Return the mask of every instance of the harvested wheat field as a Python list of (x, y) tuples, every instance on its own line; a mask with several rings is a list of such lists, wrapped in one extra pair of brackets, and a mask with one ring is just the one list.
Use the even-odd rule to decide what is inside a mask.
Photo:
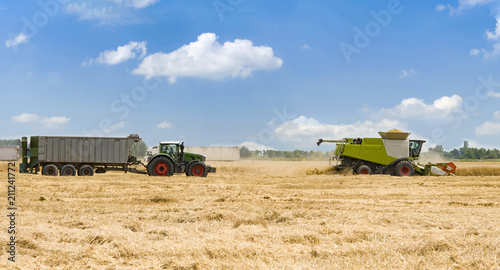
[[(210, 163), (219, 170), (205, 178), (189, 178), (181, 174), (168, 178), (150, 177), (138, 174), (114, 172), (88, 177), (46, 177), (39, 175), (17, 175), (18, 231), (16, 263), (8, 262), (5, 251), (0, 264), (0, 268), (9, 269), (366, 269), (500, 269), (500, 176), (415, 177), (403, 178), (387, 176), (364, 176), (320, 174), (328, 169), (328, 162), (287, 162), (244, 161), (229, 163)], [(7, 219), (3, 215), (0, 233), (5, 249), (7, 241)], [(6, 166), (3, 162), (1, 176), (7, 183)], [(7, 208), (6, 183), (2, 200)], [(487, 163), (498, 171), (500, 163)]]

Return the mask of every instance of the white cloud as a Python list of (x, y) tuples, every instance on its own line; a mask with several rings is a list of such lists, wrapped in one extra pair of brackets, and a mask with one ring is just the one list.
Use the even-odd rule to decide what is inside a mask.
[(283, 63), (282, 59), (275, 57), (272, 48), (265, 46), (253, 46), (252, 41), (237, 39), (233, 42), (228, 41), (222, 45), (217, 41), (218, 37), (212, 33), (205, 33), (200, 35), (196, 41), (182, 47), (170, 53), (164, 53), (160, 52), (145, 57), (139, 67), (132, 72), (135, 74), (143, 75), (148, 79), (157, 76), (164, 76), (169, 78), (170, 83), (174, 83), (178, 78), (185, 77), (191, 77), (215, 80), (221, 80), (227, 78), (235, 78), (239, 77), (244, 78), (251, 76), (253, 71), (258, 70), (270, 70), (279, 69)]
[(292, 143), (296, 147), (310, 147), (314, 145), (319, 138), (332, 139), (339, 139), (347, 137), (372, 137), (380, 131), (385, 131), (394, 128), (404, 128), (406, 125), (395, 119), (382, 119), (379, 121), (360, 121), (350, 124), (329, 124), (321, 123), (317, 120), (313, 118), (308, 118), (304, 116), (301, 116), (293, 120), (288, 121), (277, 127), (274, 131), (275, 136), (283, 141)]
[(491, 91), (490, 90), (487, 94), (488, 96), (496, 98), (500, 98), (500, 93)]
[(44, 127), (49, 128), (61, 128), (61, 126), (69, 122), (70, 120), (71, 119), (64, 116), (55, 116), (51, 117), (39, 116), (35, 114), (22, 113), (22, 114), (15, 116), (11, 117), (11, 118), (14, 122), (25, 123), (39, 123), (43, 125)]
[(499, 123), (487, 121), (486, 122), (477, 127), (475, 131), (476, 135), (500, 135), (500, 123)]
[(472, 7), (478, 5), (483, 5), (494, 1), (496, 0), (459, 0), (459, 9), (462, 9)]
[(306, 44), (304, 45), (303, 45), (299, 48), (303, 50), (308, 50), (312, 48), (308, 45)]
[(116, 18), (117, 15), (112, 13), (112, 7), (108, 6), (106, 7), (94, 8), (87, 6), (86, 1), (81, 3), (68, 3), (65, 7), (65, 11), (70, 14), (78, 16), (78, 20), (98, 20), (103, 22), (111, 20), (112, 18)]
[(148, 7), (160, 1), (158, 0), (111, 0), (103, 1), (81, 0), (76, 1), (64, 1), (64, 11), (69, 14), (77, 16), (79, 20), (96, 21), (102, 24), (119, 24), (138, 23), (144, 21), (135, 16), (133, 10)]
[[(95, 59), (95, 62), (108, 65), (114, 65), (131, 59), (138, 58), (143, 58), (146, 54), (146, 50), (147, 50), (146, 46), (147, 42), (146, 41), (138, 42), (134, 41), (130, 41), (127, 45), (120, 46), (115, 50), (108, 50), (100, 53), (99, 57)], [(84, 62), (83, 65), (89, 65), (94, 62), (93, 58), (87, 62)]]
[(102, 131), (104, 132), (102, 133), (108, 134), (113, 132), (114, 131), (122, 129), (125, 127), (125, 122), (123, 121), (120, 122), (110, 126)]
[(400, 74), (399, 78), (405, 78), (416, 73), (416, 71), (412, 68), (408, 70), (401, 70), (401, 74)]
[(423, 100), (416, 98), (410, 98), (402, 100), (402, 102), (394, 107), (389, 109), (382, 109), (379, 114), (383, 117), (399, 118), (404, 119), (421, 119), (423, 118), (437, 120), (443, 120), (447, 118), (462, 107), (463, 99), (457, 95), (453, 95), (452, 97), (444, 96), (436, 100), (431, 104), (426, 104)]
[(440, 12), (441, 11), (442, 11), (447, 7), (441, 4), (437, 4), (439, 5), (436, 5), (436, 11)]
[(115, 2), (120, 4), (124, 4), (124, 5), (129, 7), (133, 7), (137, 9), (141, 9), (159, 2), (159, 0), (112, 0)]
[(5, 45), (7, 48), (16, 47), (21, 44), (26, 43), (29, 41), (29, 38), (25, 35), (22, 33), (20, 33), (20, 34), (13, 38), (8, 40), (6, 40)]
[(481, 51), (478, 49), (474, 48), (470, 50), (470, 55), (474, 56), (479, 54)]
[(488, 30), (486, 32), (486, 37), (491, 40), (498, 40), (500, 37), (500, 17), (497, 17), (496, 20), (496, 29), (492, 32)]
[(162, 122), (157, 125), (157, 128), (163, 129), (167, 128), (171, 128), (172, 126), (173, 125), (165, 121)]
[(244, 147), (248, 148), (248, 149), (253, 151), (258, 150), (262, 151), (267, 150), (277, 150), (273, 148), (268, 146), (264, 145), (249, 141), (246, 141), (239, 145), (240, 147)]
[(493, 115), (493, 118), (499, 120), (500, 120), (500, 111), (496, 111)]
[(493, 45), (493, 50), (490, 52), (487, 51), (483, 49), (482, 51), (484, 55), (484, 59), (486, 60), (491, 59), (496, 59), (500, 54), (500, 43), (497, 43)]

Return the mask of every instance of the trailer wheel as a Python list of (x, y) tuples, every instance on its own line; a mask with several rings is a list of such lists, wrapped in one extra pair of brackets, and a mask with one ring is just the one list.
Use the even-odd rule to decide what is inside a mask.
[(361, 175), (362, 174), (366, 175), (370, 175), (372, 174), (372, 170), (370, 166), (366, 165), (362, 165), (357, 168), (356, 173)]
[(172, 162), (169, 158), (161, 156), (152, 160), (148, 165), (148, 171), (151, 176), (172, 176), (174, 171), (174, 166)]
[(94, 169), (89, 165), (83, 165), (78, 171), (78, 175), (81, 176), (93, 176), (94, 174)]
[(58, 174), (58, 169), (55, 165), (51, 164), (50, 164), (43, 167), (42, 174), (48, 176), (57, 176)]
[(69, 164), (65, 164), (61, 169), (60, 174), (62, 176), (75, 176), (76, 174), (76, 169), (73, 165)]
[(408, 161), (400, 161), (395, 167), (396, 175), (399, 176), (413, 176), (415, 172), (414, 167), (412, 163)]
[(195, 161), (188, 165), (186, 173), (187, 176), (206, 177), (208, 172), (205, 164), (199, 161)]

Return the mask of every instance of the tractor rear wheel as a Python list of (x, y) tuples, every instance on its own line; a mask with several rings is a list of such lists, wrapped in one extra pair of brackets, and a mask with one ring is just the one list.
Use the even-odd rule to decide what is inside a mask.
[(415, 172), (415, 171), (414, 167), (412, 163), (408, 161), (400, 161), (400, 162), (396, 164), (395, 169), (396, 175), (399, 176), (413, 176)]
[(187, 176), (206, 177), (207, 175), (207, 169), (205, 164), (199, 161), (195, 161), (190, 164), (189, 164), (187, 168), (186, 173)]
[(372, 173), (372, 168), (370, 166), (366, 165), (362, 165), (358, 167), (357, 168), (356, 173), (361, 175), (362, 174), (367, 175), (371, 175)]
[(61, 169), (60, 174), (62, 176), (75, 176), (76, 174), (76, 169), (73, 165), (69, 164), (65, 164)]
[(57, 176), (58, 174), (58, 169), (55, 165), (51, 164), (48, 165), (44, 166), (43, 167), (42, 174), (48, 176)]
[(151, 161), (150, 162), (147, 167), (149, 175), (154, 176), (172, 176), (174, 172), (174, 165), (170, 159), (166, 157), (162, 156), (158, 157), (157, 157)]

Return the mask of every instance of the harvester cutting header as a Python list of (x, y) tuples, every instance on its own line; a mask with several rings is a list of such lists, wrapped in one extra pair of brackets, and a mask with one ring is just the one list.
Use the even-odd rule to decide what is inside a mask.
[(414, 163), (419, 158), (424, 140), (407, 140), (411, 133), (403, 132), (397, 129), (393, 129), (386, 132), (379, 132), (381, 138), (346, 138), (339, 140), (331, 140), (319, 139), (317, 143), (318, 147), (322, 142), (337, 143), (334, 159), (337, 160), (336, 170), (352, 169), (354, 174), (388, 174), (398, 176), (427, 175), (447, 175), (454, 174), (456, 166), (452, 163), (446, 163), (428, 164), (423, 166)]

